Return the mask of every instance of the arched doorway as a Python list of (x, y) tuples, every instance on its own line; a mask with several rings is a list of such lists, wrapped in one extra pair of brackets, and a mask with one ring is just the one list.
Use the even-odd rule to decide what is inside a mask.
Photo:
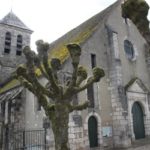
[(91, 116), (88, 121), (88, 129), (89, 141), (91, 149), (93, 147), (98, 147), (98, 138), (97, 125), (97, 121), (95, 117), (93, 116)]
[(133, 130), (135, 135), (135, 139), (138, 139), (145, 138), (145, 129), (144, 124), (143, 111), (141, 105), (137, 102), (136, 101), (133, 105), (132, 109), (133, 121)]

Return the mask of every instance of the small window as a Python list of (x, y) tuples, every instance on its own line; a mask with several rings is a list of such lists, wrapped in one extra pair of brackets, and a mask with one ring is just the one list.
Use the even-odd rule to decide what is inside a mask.
[(126, 55), (128, 58), (129, 59), (133, 59), (134, 57), (134, 50), (133, 45), (130, 41), (126, 40), (124, 42), (124, 48)]
[(8, 31), (5, 35), (5, 41), (4, 52), (5, 54), (9, 54), (11, 49), (11, 33), (9, 32)]
[(91, 64), (92, 68), (96, 67), (96, 55), (95, 54), (91, 54)]
[(19, 35), (17, 37), (17, 44), (16, 49), (17, 47), (16, 51), (16, 55), (21, 56), (22, 54), (22, 37), (23, 36)]

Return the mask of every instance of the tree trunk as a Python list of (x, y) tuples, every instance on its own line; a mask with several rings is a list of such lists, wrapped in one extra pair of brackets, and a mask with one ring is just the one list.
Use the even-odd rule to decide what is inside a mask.
[(69, 112), (67, 107), (62, 105), (59, 106), (61, 107), (57, 107), (54, 114), (52, 118), (50, 118), (50, 119), (52, 123), (52, 129), (54, 134), (55, 144), (55, 150), (70, 150), (68, 146), (68, 128), (69, 116)]

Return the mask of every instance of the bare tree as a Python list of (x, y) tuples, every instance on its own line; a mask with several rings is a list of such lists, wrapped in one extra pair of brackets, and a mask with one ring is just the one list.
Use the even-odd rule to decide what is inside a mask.
[[(25, 47), (23, 52), (27, 60), (25, 66), (19, 66), (16, 72), (16, 77), (21, 83), (25, 87), (30, 91), (37, 97), (39, 102), (44, 109), (46, 114), (51, 122), (54, 135), (55, 143), (55, 150), (69, 150), (68, 143), (68, 131), (69, 113), (75, 110), (82, 110), (88, 108), (88, 101), (86, 101), (82, 104), (76, 105), (72, 105), (72, 97), (76, 94), (84, 90), (95, 82), (99, 82), (102, 77), (104, 77), (104, 70), (97, 67), (93, 68), (93, 75), (87, 79), (87, 71), (83, 66), (79, 66), (79, 62), (81, 53), (81, 49), (79, 45), (75, 44), (68, 44), (67, 47), (68, 51), (69, 51), (72, 62), (73, 70), (72, 76), (69, 83), (68, 82), (64, 85), (60, 84), (58, 76), (58, 72), (61, 68), (61, 64), (60, 60), (56, 58), (49, 60), (48, 56), (49, 44), (45, 43), (41, 40), (36, 42), (38, 54), (31, 50), (30, 47)], [(38, 77), (35, 72), (36, 69), (39, 69), (43, 77), (46, 78), (47, 82), (46, 87), (39, 83)]]

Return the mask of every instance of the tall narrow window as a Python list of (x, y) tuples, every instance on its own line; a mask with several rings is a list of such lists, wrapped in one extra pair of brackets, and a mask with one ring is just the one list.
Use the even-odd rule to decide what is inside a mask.
[(114, 52), (115, 59), (119, 59), (119, 51), (118, 38), (118, 34), (115, 32), (113, 32), (113, 38), (112, 36), (113, 40), (113, 44)]
[(90, 105), (89, 103), (89, 107), (94, 108), (95, 105), (94, 100), (94, 89), (93, 85), (92, 85), (88, 87), (87, 90), (87, 95)]
[(133, 59), (134, 57), (134, 49), (133, 45), (130, 41), (126, 40), (124, 42), (124, 48), (126, 55), (128, 59)]
[(11, 49), (11, 33), (9, 32), (8, 31), (5, 35), (5, 40), (4, 53), (9, 54)]
[(21, 56), (22, 52), (22, 37), (23, 36), (19, 35), (17, 37), (17, 46), (15, 47), (17, 47), (16, 51), (16, 55)]
[(96, 67), (96, 55), (95, 54), (91, 54), (91, 64), (92, 68)]

